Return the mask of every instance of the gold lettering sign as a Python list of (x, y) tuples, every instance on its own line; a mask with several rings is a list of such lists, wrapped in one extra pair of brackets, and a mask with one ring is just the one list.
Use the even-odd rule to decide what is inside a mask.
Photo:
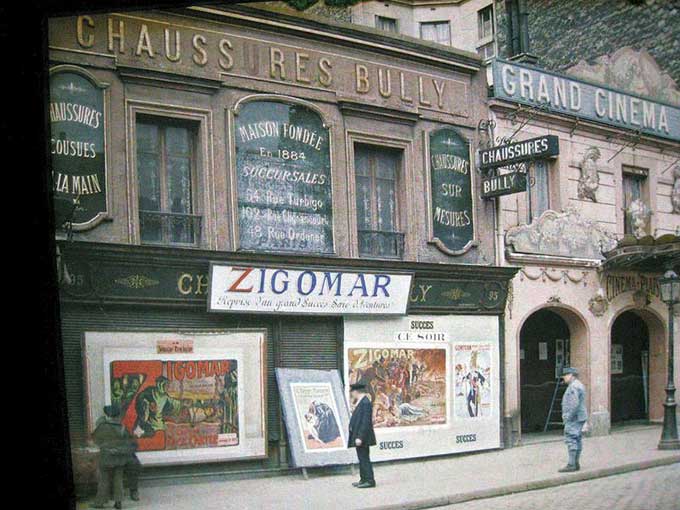
[(195, 26), (188, 26), (186, 20), (173, 22), (171, 17), (146, 12), (143, 16), (133, 15), (88, 15), (50, 20), (50, 47), (83, 50), (115, 56), (118, 64), (197, 76), (230, 82), (243, 79), (253, 79), (334, 92), (343, 97), (352, 97), (378, 105), (411, 110), (422, 109), (465, 117), (469, 116), (469, 77), (452, 71), (428, 73), (409, 69), (409, 63), (395, 58), (384, 58), (357, 50), (343, 53), (339, 50), (321, 49), (319, 45), (304, 47), (286, 44), (280, 33), (255, 35), (242, 29), (195, 20)]

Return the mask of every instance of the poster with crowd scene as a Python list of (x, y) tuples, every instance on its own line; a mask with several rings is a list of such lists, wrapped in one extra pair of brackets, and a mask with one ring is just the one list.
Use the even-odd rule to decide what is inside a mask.
[(308, 253), (333, 253), (332, 194), (330, 148), (330, 132), (317, 112), (302, 104), (268, 100), (257, 100), (240, 104), (234, 114), (234, 127), (239, 237), (239, 248), (243, 250)]
[(266, 454), (266, 332), (261, 330), (209, 332), (85, 332), (83, 348), (85, 360), (88, 430), (93, 431), (105, 405), (117, 404), (120, 408), (122, 424), (137, 441), (139, 458), (143, 465), (161, 465), (263, 458)]
[(276, 368), (276, 375), (284, 421), (293, 465), (297, 467), (310, 467), (330, 465), (346, 465), (356, 461), (356, 456), (353, 450), (347, 448), (349, 420), (348, 407), (344, 395), (342, 382), (338, 370), (316, 370)]
[(447, 424), (447, 363), (446, 348), (421, 348), (416, 345), (405, 346), (359, 347), (347, 349), (347, 357), (349, 369), (349, 384), (364, 383), (373, 403), (373, 419), (375, 428), (392, 427), (409, 427)]
[(123, 426), (137, 439), (139, 451), (228, 446), (237, 445), (239, 441), (238, 402), (238, 362), (234, 359), (209, 360), (164, 361), (156, 360), (124, 360), (111, 362), (111, 402), (120, 406)]
[(372, 400), (377, 444), (371, 453), (372, 460), (381, 461), (440, 455), (497, 448), (501, 445), (500, 424), (499, 333), (498, 318), (494, 316), (452, 315), (418, 315), (393, 317), (347, 317), (343, 320), (345, 391), (349, 400), (349, 383), (360, 382), (366, 384), (368, 397)]
[(491, 352), (492, 346), (488, 344), (468, 343), (454, 345), (455, 394), (454, 401), (455, 414), (456, 418), (484, 418), (491, 417), (493, 412), (492, 393), (492, 383)]

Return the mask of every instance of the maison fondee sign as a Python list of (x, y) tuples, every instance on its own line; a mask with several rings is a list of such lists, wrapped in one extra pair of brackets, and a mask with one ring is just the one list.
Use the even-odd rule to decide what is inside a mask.
[[(180, 267), (151, 266), (143, 264), (90, 264), (81, 260), (67, 263), (71, 283), (61, 287), (66, 297), (76, 299), (87, 299), (119, 301), (148, 301), (157, 304), (165, 302), (172, 303), (180, 302), (198, 304), (205, 306), (209, 297), (209, 269), (191, 265)], [(412, 282), (408, 303), (408, 310), (439, 311), (449, 310), (470, 311), (484, 311), (492, 313), (501, 313), (505, 304), (507, 289), (504, 283), (496, 281), (462, 280), (415, 277)]]
[(305, 106), (274, 101), (251, 101), (241, 106), (235, 116), (235, 135), (240, 248), (244, 250), (305, 252), (333, 254), (331, 174), (329, 132), (319, 115)]
[(469, 80), (465, 75), (456, 80), (454, 73), (418, 72), (407, 68), (408, 64), (389, 65), (371, 59), (370, 54), (354, 57), (349, 54), (340, 55), (324, 49), (322, 44), (301, 41), (305, 46), (285, 44), (280, 34), (197, 20), (145, 13), (143, 17), (130, 14), (90, 15), (50, 19), (50, 48), (55, 49), (71, 49), (115, 57), (117, 66), (152, 70), (218, 80), (226, 84), (234, 80), (247, 78), (333, 92), (340, 98), (351, 97), (361, 101), (404, 109), (421, 109), (467, 117), (469, 101)]

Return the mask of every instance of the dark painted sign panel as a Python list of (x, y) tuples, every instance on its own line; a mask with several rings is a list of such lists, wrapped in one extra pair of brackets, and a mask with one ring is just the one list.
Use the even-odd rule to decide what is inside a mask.
[(461, 253), (474, 239), (472, 187), (468, 141), (451, 128), (443, 128), (430, 133), (429, 138), (430, 172), (432, 207), (433, 242), (443, 251), (450, 254)]
[(254, 101), (244, 104), (235, 115), (235, 139), (240, 250), (333, 254), (332, 193), (329, 131), (318, 114), (306, 106), (273, 101)]
[(529, 139), (479, 150), (478, 157), (479, 168), (484, 169), (504, 166), (525, 161), (555, 157), (559, 154), (559, 138), (554, 135), (546, 135)]
[(500, 175), (482, 178), (481, 193), (481, 198), (489, 198), (521, 192), (527, 191), (527, 181), (525, 172), (513, 172)]
[(496, 59), (493, 64), (493, 89), (494, 97), (528, 105), (546, 107), (549, 111), (640, 132), (649, 135), (680, 141), (680, 108), (653, 100), (603, 86), (518, 63)]
[(65, 200), (70, 204), (76, 199), (72, 219), (74, 229), (83, 229), (95, 226), (107, 214), (104, 104), (104, 90), (92, 80), (86, 72), (69, 67), (65, 69), (55, 69), (50, 75), (50, 98), (49, 107), (51, 160), (55, 199)]

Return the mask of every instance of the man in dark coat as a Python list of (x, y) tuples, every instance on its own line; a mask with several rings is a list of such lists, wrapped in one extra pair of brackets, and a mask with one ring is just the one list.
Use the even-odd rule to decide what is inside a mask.
[(376, 445), (376, 439), (373, 427), (373, 417), (372, 404), (369, 397), (366, 393), (366, 385), (362, 383), (358, 383), (350, 385), (350, 396), (355, 406), (349, 425), (349, 442), (348, 447), (355, 447), (360, 465), (360, 481), (353, 484), (356, 488), (370, 488), (376, 486), (373, 470), (370, 458), (370, 446)]
[(562, 403), (562, 414), (564, 425), (564, 434), (565, 440), (568, 450), (569, 460), (567, 465), (563, 468), (558, 470), (560, 472), (571, 472), (580, 470), (580, 458), (582, 450), (582, 431), (587, 420), (588, 416), (586, 406), (586, 391), (584, 385), (577, 379), (578, 373), (577, 369), (570, 367), (563, 369), (563, 381), (569, 385), (563, 396)]
[(139, 501), (138, 490), (138, 473), (140, 469), (140, 464), (135, 453), (137, 446), (135, 440), (120, 422), (120, 407), (115, 404), (104, 407), (105, 416), (99, 419), (93, 434), (93, 438), (100, 451), (98, 462), (98, 488), (95, 500), (91, 507), (96, 508), (104, 508), (110, 497), (113, 488), (114, 508), (121, 509), (123, 496), (123, 476), (127, 472), (131, 500)]

